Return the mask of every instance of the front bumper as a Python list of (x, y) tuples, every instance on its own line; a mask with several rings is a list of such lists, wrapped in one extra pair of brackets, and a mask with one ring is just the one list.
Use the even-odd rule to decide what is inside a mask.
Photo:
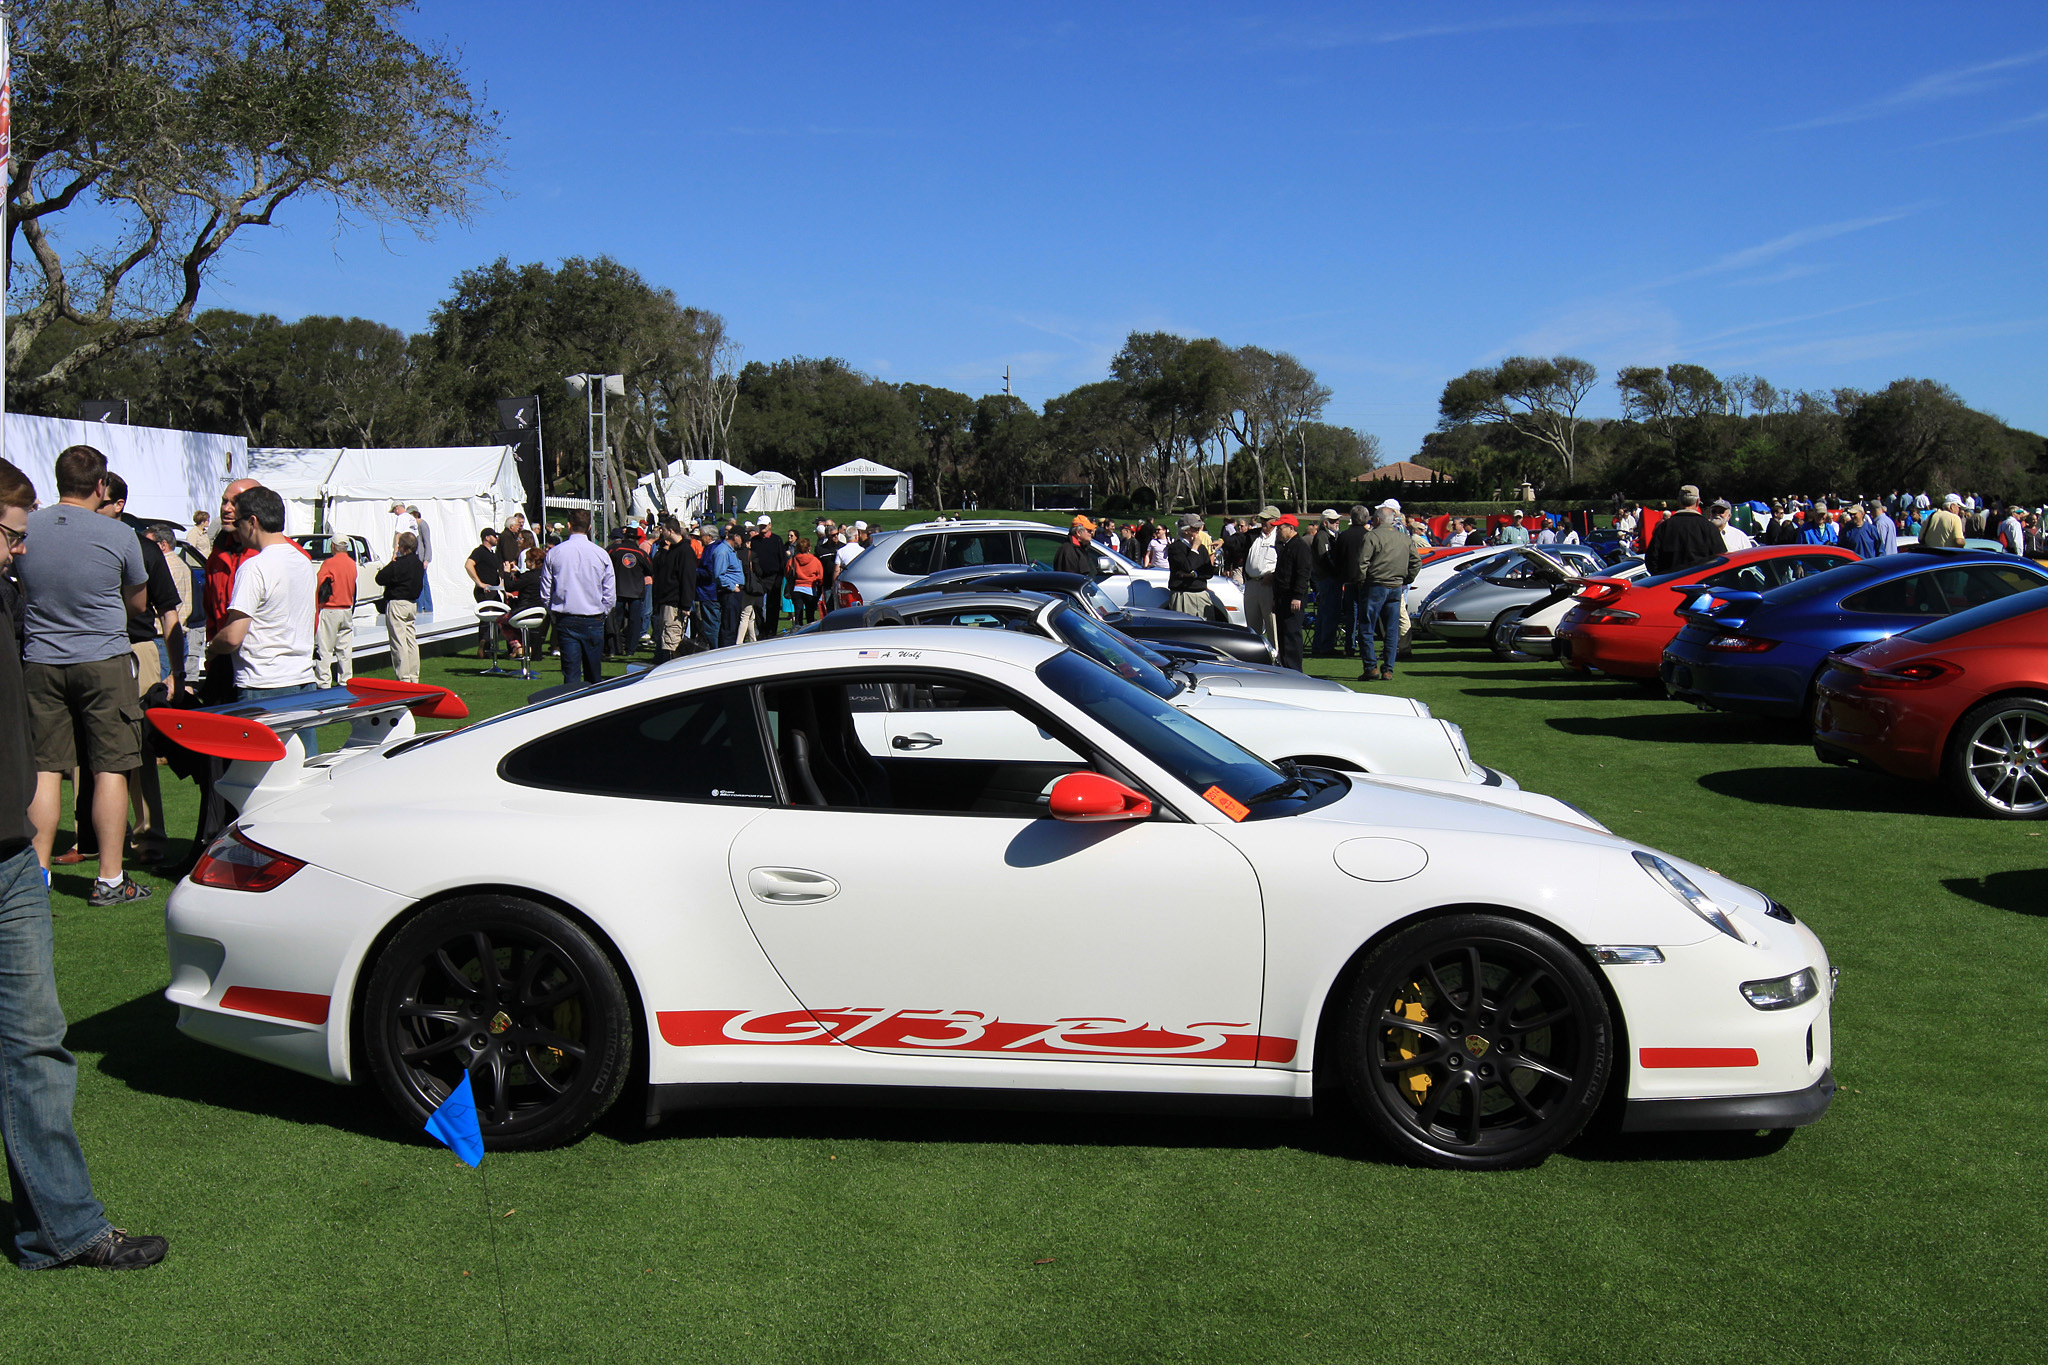
[(1801, 1090), (1776, 1094), (1684, 1099), (1629, 1100), (1624, 1109), (1621, 1131), (1631, 1133), (1687, 1131), (1740, 1131), (1794, 1128), (1809, 1125), (1824, 1116), (1838, 1087), (1829, 1068), (1811, 1085)]

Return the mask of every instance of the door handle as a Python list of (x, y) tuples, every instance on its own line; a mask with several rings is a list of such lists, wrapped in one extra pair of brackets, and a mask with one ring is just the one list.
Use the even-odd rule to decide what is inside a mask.
[(927, 733), (920, 732), (912, 734), (894, 736), (891, 741), (892, 747), (899, 750), (921, 750), (942, 745), (942, 740)]
[(751, 870), (748, 876), (748, 889), (758, 900), (777, 905), (795, 905), (819, 903), (835, 897), (840, 890), (836, 881), (817, 872), (793, 868), (764, 867)]

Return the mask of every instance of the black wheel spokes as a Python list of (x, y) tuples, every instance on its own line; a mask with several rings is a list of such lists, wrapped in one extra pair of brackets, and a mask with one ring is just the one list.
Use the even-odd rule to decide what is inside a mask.
[(429, 1107), (437, 1106), (465, 1069), (469, 1072), (479, 1116), (487, 1133), (541, 1120), (574, 1091), (588, 1057), (575, 1004), (587, 994), (587, 984), (568, 957), (549, 941), (516, 941), (479, 929), (437, 946), (421, 960), (419, 984), (390, 1019), (397, 1055), (411, 1073), (413, 1089)]
[[(1572, 1088), (1579, 1065), (1578, 1008), (1548, 965), (1520, 951), (1462, 943), (1439, 951), (1401, 979), (1427, 981), (1438, 995), (1427, 1019), (1409, 1019), (1398, 1007), (1410, 988), (1399, 990), (1379, 1012), (1373, 1031), (1378, 1043), (1375, 1069), (1396, 1113), (1438, 1145), (1470, 1149), (1516, 1147), (1537, 1137), (1557, 1112), (1556, 1100)], [(1486, 983), (1489, 969), (1505, 985), (1490, 993)], [(1464, 974), (1454, 991), (1444, 976)], [(1417, 1092), (1418, 1071), (1427, 1083)]]

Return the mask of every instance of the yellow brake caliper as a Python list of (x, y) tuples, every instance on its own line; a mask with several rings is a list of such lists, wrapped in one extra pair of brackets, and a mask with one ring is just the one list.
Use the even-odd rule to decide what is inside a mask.
[[(1425, 1102), (1431, 1079), (1426, 1068), (1417, 1067), (1400, 1074), (1401, 1083), (1406, 1090), (1411, 1101), (1419, 1108)], [(1427, 1022), (1428, 1014), (1419, 998), (1405, 1000), (1397, 998), (1393, 1003), (1391, 1012), (1397, 1016), (1418, 1023)], [(1418, 1049), (1407, 1045), (1418, 1040), (1418, 1036), (1412, 1033), (1403, 1033), (1396, 1041), (1396, 1050), (1400, 1060), (1409, 1060), (1418, 1055)], [(1413, 983), (1410, 989), (1416, 998), (1422, 994), (1421, 983)]]

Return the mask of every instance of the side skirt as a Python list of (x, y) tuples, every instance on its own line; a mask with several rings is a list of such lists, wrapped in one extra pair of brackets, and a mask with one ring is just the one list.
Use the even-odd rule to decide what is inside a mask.
[(1230, 1095), (1019, 1088), (981, 1088), (908, 1085), (850, 1085), (802, 1083), (697, 1083), (648, 1085), (646, 1126), (656, 1127), (664, 1114), (683, 1111), (757, 1107), (867, 1107), (1127, 1113), (1168, 1113), (1258, 1117), (1308, 1116), (1314, 1112), (1311, 1097)]

